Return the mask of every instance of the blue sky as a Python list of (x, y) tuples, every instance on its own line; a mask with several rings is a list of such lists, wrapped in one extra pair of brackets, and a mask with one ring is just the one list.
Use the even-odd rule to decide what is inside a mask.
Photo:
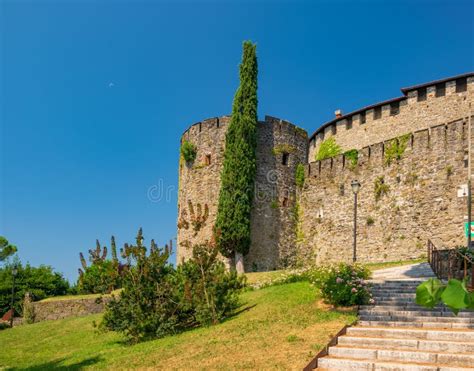
[[(267, 114), (286, 119), (312, 132), (332, 117), (336, 108), (346, 111), (400, 95), (399, 88), (473, 70), (474, 54), (474, 1), (416, 1), (396, 2), (380, 1), (244, 2), (76, 1), (2, 1), (0, 5), (1, 60), (0, 93), (0, 233), (19, 246), (20, 258), (35, 265), (50, 264), (74, 281), (80, 264), (78, 254), (94, 246), (96, 238), (108, 245), (113, 233), (119, 245), (133, 240), (138, 228), (143, 226), (145, 237), (163, 243), (176, 235), (176, 190), (180, 135), (189, 125), (202, 119), (230, 113), (237, 82), (242, 40), (250, 39), (256, 42), (259, 61), (259, 117)], [(148, 199), (148, 189), (161, 182), (170, 189), (171, 198), (155, 202)]]

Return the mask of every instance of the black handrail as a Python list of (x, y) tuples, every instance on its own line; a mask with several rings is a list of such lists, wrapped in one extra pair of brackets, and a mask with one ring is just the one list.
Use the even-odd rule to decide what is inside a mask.
[(470, 289), (474, 291), (474, 259), (462, 253), (457, 249), (437, 249), (432, 241), (428, 240), (427, 248), (428, 252), (428, 261), (434, 272), (439, 279), (448, 279), (455, 278), (464, 280), (470, 277), (470, 282), (467, 283)]

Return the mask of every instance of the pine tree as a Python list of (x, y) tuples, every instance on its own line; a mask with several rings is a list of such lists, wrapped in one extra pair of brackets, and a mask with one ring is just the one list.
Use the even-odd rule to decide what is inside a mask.
[(223, 169), (221, 175), (221, 185), (215, 229), (216, 241), (221, 253), (228, 258), (233, 258), (239, 272), (243, 271), (242, 261), (243, 255), (247, 254), (250, 246), (250, 220), (251, 210), (254, 193), (254, 182), (256, 170), (257, 114), (257, 78), (258, 72), (256, 50), (256, 45), (249, 41), (243, 43), (243, 55), (240, 67), (240, 85), (234, 97), (231, 121), (226, 136), (226, 143), (224, 155)]

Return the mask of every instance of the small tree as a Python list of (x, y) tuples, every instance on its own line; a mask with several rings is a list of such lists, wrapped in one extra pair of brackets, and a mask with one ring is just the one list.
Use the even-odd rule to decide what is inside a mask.
[(107, 307), (101, 327), (107, 329), (121, 332), (125, 334), (131, 342), (137, 342), (144, 339), (159, 337), (176, 332), (181, 324), (186, 322), (186, 313), (179, 310), (180, 298), (175, 296), (176, 290), (174, 268), (167, 262), (171, 252), (169, 245), (162, 249), (157, 247), (153, 240), (148, 254), (145, 246), (141, 227), (136, 238), (136, 245), (125, 245), (121, 252), (123, 257), (131, 266), (124, 277), (123, 288), (118, 298), (113, 298)]
[(233, 104), (231, 121), (226, 136), (226, 140), (217, 215), (215, 228), (217, 244), (221, 253), (228, 258), (233, 258), (239, 272), (243, 272), (243, 256), (248, 252), (250, 245), (250, 219), (252, 203), (254, 194), (253, 189), (256, 170), (257, 116), (257, 78), (258, 72), (256, 50), (256, 45), (247, 40), (243, 45), (243, 55), (240, 67), (240, 85), (235, 95)]

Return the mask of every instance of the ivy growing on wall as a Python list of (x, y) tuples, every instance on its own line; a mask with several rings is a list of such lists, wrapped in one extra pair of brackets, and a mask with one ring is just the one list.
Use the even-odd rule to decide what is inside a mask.
[(357, 150), (356, 149), (352, 149), (345, 152), (344, 153), (344, 157), (348, 160), (348, 164), (351, 169), (353, 169), (357, 166), (358, 162), (358, 156), (359, 154)]
[(395, 160), (400, 160), (405, 152), (408, 142), (412, 134), (406, 134), (401, 136), (390, 141), (388, 145), (385, 150), (385, 165), (389, 165)]
[(322, 142), (316, 155), (316, 161), (324, 160), (325, 159), (334, 157), (342, 153), (342, 149), (341, 148), (336, 142), (334, 137), (330, 137)]
[(197, 150), (196, 146), (192, 143), (186, 140), (182, 143), (180, 152), (182, 156), (187, 163), (192, 163), (195, 159), (197, 154)]
[(295, 175), (295, 179), (296, 185), (300, 188), (302, 188), (304, 184), (305, 178), (305, 169), (303, 164), (299, 163), (296, 168)]

